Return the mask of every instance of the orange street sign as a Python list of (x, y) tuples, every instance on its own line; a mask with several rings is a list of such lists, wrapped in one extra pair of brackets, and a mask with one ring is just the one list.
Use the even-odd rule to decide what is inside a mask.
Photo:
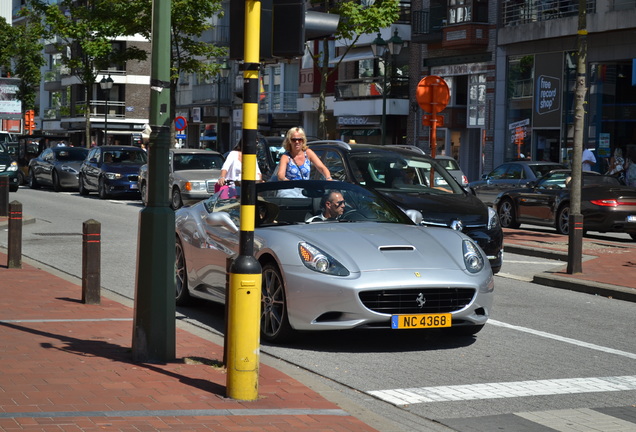
[(426, 112), (433, 114), (438, 113), (445, 109), (445, 108), (449, 102), (450, 96), (449, 88), (444, 79), (438, 76), (425, 76), (418, 84), (416, 91), (416, 99), (420, 107)]

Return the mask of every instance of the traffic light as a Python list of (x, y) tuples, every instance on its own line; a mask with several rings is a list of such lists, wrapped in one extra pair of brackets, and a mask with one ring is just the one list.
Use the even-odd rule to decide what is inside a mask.
[[(260, 53), (261, 61), (277, 59), (287, 59), (302, 56), (304, 52), (304, 45), (307, 40), (317, 39), (331, 36), (336, 32), (339, 20), (339, 15), (306, 10), (305, 1), (301, 0), (261, 0), (261, 12)], [(230, 25), (231, 29), (230, 46), (230, 58), (236, 60), (244, 60), (244, 36), (245, 2), (241, 0), (233, 0), (230, 5)]]
[(28, 110), (26, 111), (25, 112), (24, 127), (28, 132), (30, 135), (35, 128), (34, 114), (34, 110)]

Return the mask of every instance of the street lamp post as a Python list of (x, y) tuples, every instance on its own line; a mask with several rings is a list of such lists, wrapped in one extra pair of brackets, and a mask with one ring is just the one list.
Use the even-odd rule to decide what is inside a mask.
[(108, 122), (108, 108), (110, 92), (113, 86), (113, 80), (109, 74), (107, 79), (105, 75), (99, 83), (101, 88), (105, 93), (105, 109), (104, 132), (104, 137), (102, 142), (102, 146), (107, 144)]
[(226, 61), (223, 61), (217, 76), (217, 124), (216, 128), (217, 140), (217, 151), (223, 152), (221, 140), (221, 82), (229, 76), (230, 69)]
[(381, 135), (381, 144), (386, 145), (386, 110), (387, 88), (387, 76), (389, 75), (392, 64), (391, 60), (400, 53), (403, 46), (403, 41), (398, 35), (398, 30), (396, 29), (393, 37), (389, 39), (388, 43), (382, 38), (380, 33), (378, 33), (376, 39), (372, 42), (371, 47), (374, 57), (383, 59), (384, 69), (383, 78), (382, 101)]

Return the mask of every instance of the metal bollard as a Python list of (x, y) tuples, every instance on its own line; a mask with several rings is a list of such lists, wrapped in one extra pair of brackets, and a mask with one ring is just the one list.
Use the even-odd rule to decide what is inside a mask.
[(9, 215), (9, 176), (0, 176), (0, 216), (5, 216), (5, 217)]
[(101, 300), (100, 293), (101, 271), (101, 223), (92, 219), (83, 223), (82, 263), (82, 303), (87, 304), (100, 304)]
[(15, 268), (19, 269), (22, 268), (21, 254), (22, 236), (22, 205), (19, 201), (14, 201), (9, 204), (9, 221), (8, 228), (9, 226), (8, 239), (8, 268)]

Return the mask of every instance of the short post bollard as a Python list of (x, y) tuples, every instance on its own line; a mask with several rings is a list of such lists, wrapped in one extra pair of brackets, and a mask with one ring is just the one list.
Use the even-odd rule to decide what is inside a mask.
[(15, 268), (19, 269), (22, 268), (21, 254), (22, 236), (22, 205), (19, 201), (14, 201), (9, 204), (9, 225), (8, 240), (8, 268)]
[(100, 304), (101, 300), (100, 294), (101, 270), (101, 223), (92, 219), (83, 223), (82, 265), (82, 303), (87, 304)]
[(0, 176), (0, 216), (5, 216), (5, 217), (9, 215), (9, 176)]

